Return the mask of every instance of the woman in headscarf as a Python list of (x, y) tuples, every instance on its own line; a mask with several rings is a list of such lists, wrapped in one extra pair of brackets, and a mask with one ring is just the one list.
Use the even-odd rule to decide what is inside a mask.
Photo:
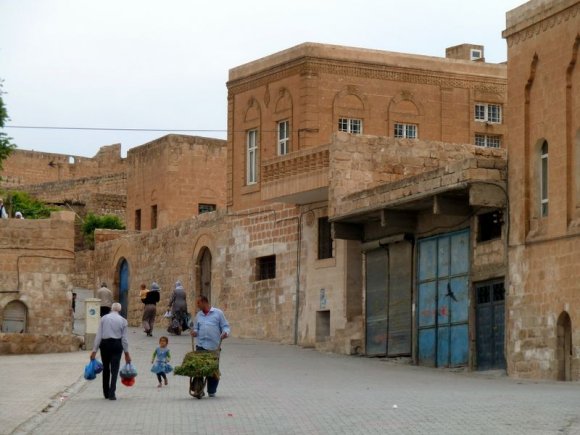
[(155, 282), (153, 282), (150, 289), (142, 300), (144, 304), (144, 308), (142, 320), (144, 331), (148, 336), (152, 336), (152, 333), (155, 322), (156, 314), (156, 305), (160, 299), (160, 289), (159, 285)]
[(178, 335), (180, 335), (183, 330), (188, 328), (187, 323), (187, 310), (186, 293), (180, 281), (176, 281), (175, 286), (171, 294), (168, 308), (171, 312), (172, 315), (169, 327), (168, 328), (168, 332)]

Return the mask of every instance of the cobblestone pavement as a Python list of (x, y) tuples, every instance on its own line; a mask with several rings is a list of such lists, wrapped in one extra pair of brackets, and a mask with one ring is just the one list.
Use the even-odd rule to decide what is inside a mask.
[[(295, 346), (231, 338), (224, 341), (221, 359), (222, 380), (216, 397), (198, 400), (189, 396), (188, 378), (170, 375), (168, 387), (157, 388), (157, 379), (149, 370), (151, 354), (158, 342), (157, 338), (147, 338), (139, 329), (131, 328), (130, 344), (133, 360), (139, 371), (135, 386), (130, 389), (119, 383), (116, 402), (102, 399), (101, 378), (89, 382), (79, 378), (89, 353), (69, 354), (69, 362), (55, 361), (68, 378), (70, 387), (47, 395), (48, 387), (31, 390), (35, 400), (21, 401), (19, 407), (27, 407), (28, 419), (5, 410), (6, 397), (0, 399), (1, 433), (30, 434), (100, 434), (106, 432), (125, 434), (415, 434), (580, 434), (580, 383), (535, 382), (514, 380), (494, 373), (466, 373), (417, 367), (369, 358), (327, 354)], [(5, 364), (6, 359), (23, 357), (0, 357), (2, 392), (5, 397), (7, 375), (11, 382), (26, 375), (28, 365)], [(191, 346), (190, 336), (169, 337), (174, 365), (178, 365)], [(30, 375), (38, 384), (49, 382), (54, 368), (50, 363), (51, 373), (41, 373), (36, 368)], [(7, 391), (13, 396), (26, 396), (22, 389), (12, 388)], [(51, 356), (36, 356), (35, 364), (42, 366), (42, 359)], [(39, 405), (44, 393), (44, 407)]]

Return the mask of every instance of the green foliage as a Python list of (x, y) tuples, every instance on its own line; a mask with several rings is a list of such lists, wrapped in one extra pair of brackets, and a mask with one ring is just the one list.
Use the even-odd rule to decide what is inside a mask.
[(57, 208), (48, 206), (44, 203), (34, 198), (25, 192), (19, 191), (15, 191), (3, 194), (5, 204), (10, 214), (10, 217), (14, 217), (14, 214), (18, 211), (20, 211), (26, 219), (41, 219), (50, 218), (50, 212), (60, 210)]
[(201, 351), (193, 351), (195, 352), (190, 352), (185, 355), (182, 365), (174, 367), (174, 374), (177, 375), (192, 377), (196, 377), (219, 376), (219, 358), (217, 352)]
[(95, 229), (117, 229), (122, 230), (126, 228), (119, 217), (114, 215), (103, 215), (99, 216), (89, 213), (85, 218), (83, 223), (82, 230), (86, 241), (89, 246), (92, 247), (94, 246), (94, 233)]
[[(16, 145), (11, 142), (11, 138), (7, 136), (4, 132), (0, 131), (0, 171), (2, 168), (2, 163), (9, 155), (16, 146)], [(5, 125), (5, 122), (9, 119), (7, 111), (2, 98), (2, 82), (0, 79), (0, 129), (3, 129)]]

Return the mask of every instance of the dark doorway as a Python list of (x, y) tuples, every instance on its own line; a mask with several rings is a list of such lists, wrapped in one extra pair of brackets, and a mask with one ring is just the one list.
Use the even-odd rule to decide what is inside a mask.
[(129, 279), (129, 266), (127, 260), (121, 259), (119, 267), (119, 301), (122, 307), (121, 315), (125, 318), (127, 318), (128, 308), (128, 301)]
[(199, 292), (198, 296), (201, 295), (206, 296), (211, 304), (211, 268), (212, 258), (210, 250), (206, 247), (202, 249), (201, 257), (199, 257), (198, 270), (198, 286)]
[(505, 293), (504, 280), (499, 280), (489, 281), (476, 284), (475, 289), (475, 295), (477, 303), (476, 308), (476, 315), (477, 365), (479, 370), (502, 369), (506, 367), (504, 352), (505, 332)]
[(572, 335), (571, 320), (569, 314), (566, 312), (562, 312), (558, 318), (557, 327), (557, 347), (558, 375), (558, 380), (563, 381), (568, 381), (572, 380), (571, 377), (572, 343)]

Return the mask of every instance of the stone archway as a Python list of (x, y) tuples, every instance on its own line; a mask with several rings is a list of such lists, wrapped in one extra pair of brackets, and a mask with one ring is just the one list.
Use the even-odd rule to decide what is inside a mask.
[(23, 333), (27, 332), (27, 317), (28, 311), (26, 305), (20, 301), (16, 300), (13, 300), (6, 305), (3, 312), (3, 317), (2, 326), (0, 330), (5, 333)]
[(129, 295), (129, 264), (126, 258), (121, 257), (117, 264), (115, 276), (113, 293), (114, 295), (114, 299), (120, 303), (122, 307), (121, 314), (126, 319), (128, 315)]
[(572, 347), (572, 333), (571, 320), (569, 314), (565, 311), (560, 314), (557, 323), (557, 343), (556, 356), (558, 367), (557, 379), (561, 381), (571, 381)]

